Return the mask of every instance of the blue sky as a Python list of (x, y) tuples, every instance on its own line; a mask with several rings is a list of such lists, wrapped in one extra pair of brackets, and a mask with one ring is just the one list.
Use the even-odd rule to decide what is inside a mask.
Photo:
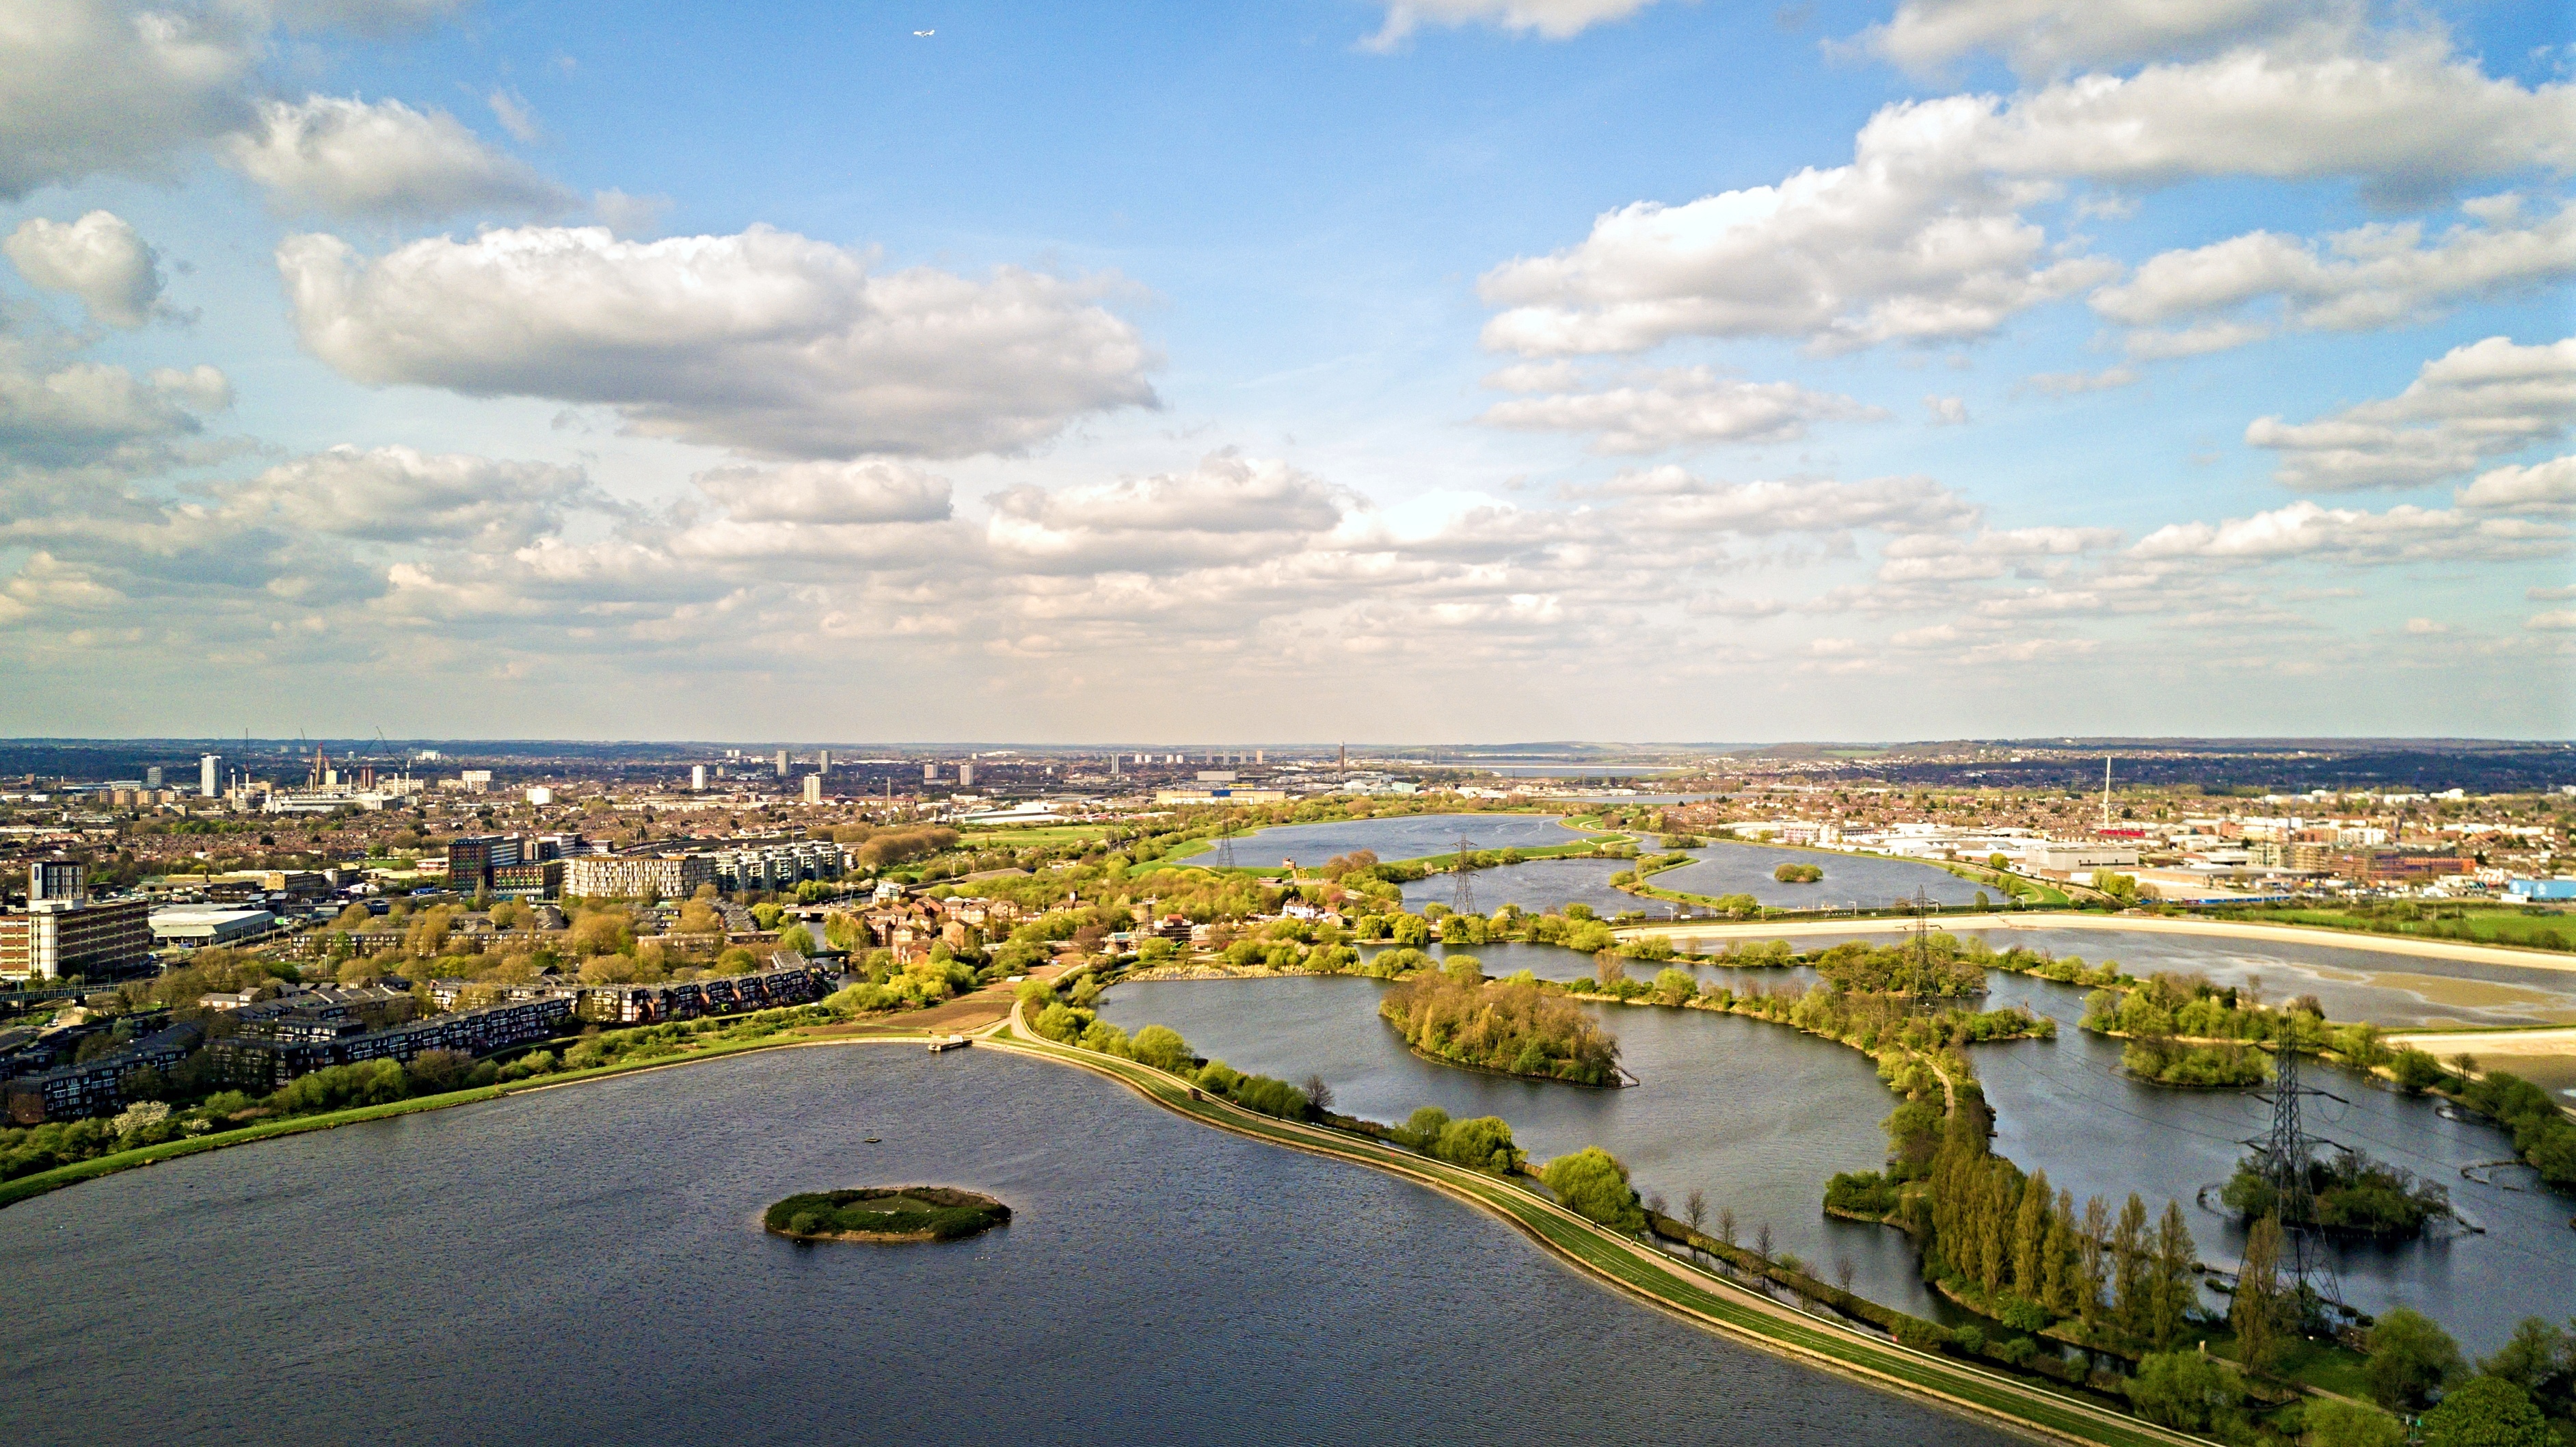
[(2572, 708), (2576, 219), (2566, 212), (2576, 120), (2564, 10), (2540, 2), (2396, 10), (2267, 0), (1936, 0), (1759, 8), (1653, 0), (1432, 0), (1241, 7), (868, 4), (704, 8), (289, 0), (168, 7), (0, 0), (0, 358), (0, 655), (27, 684), (0, 698), (10, 733), (352, 733), (1084, 740), (1891, 737), (2060, 733), (2567, 733)]

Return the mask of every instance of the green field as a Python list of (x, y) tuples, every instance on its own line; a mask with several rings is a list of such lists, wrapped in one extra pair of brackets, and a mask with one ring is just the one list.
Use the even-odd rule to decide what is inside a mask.
[(2576, 950), (2576, 914), (2525, 914), (2521, 906), (2441, 906), (2438, 917), (2404, 918), (2386, 911), (2362, 912), (2332, 909), (2225, 910), (2224, 917), (2285, 924), (2304, 925), (2369, 933), (2554, 950)]

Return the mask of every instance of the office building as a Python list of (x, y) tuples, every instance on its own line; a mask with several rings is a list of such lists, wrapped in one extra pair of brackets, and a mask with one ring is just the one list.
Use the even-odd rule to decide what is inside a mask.
[(51, 899), (31, 902), (27, 911), (0, 914), (0, 977), (45, 981), (75, 975), (87, 979), (113, 978), (141, 967), (148, 959), (152, 945), (149, 902), (140, 899), (104, 902)]
[(150, 914), (149, 926), (154, 943), (160, 947), (189, 949), (231, 945), (267, 934), (278, 928), (276, 915), (265, 909), (229, 909), (193, 906), (161, 909)]
[(934, 763), (926, 763), (923, 767), (923, 779), (925, 783), (938, 781), (938, 766)]
[(202, 798), (213, 799), (219, 796), (219, 776), (220, 756), (212, 753), (200, 756), (200, 793)]
[(803, 780), (803, 802), (808, 805), (820, 805), (823, 801), (823, 777), (818, 773), (806, 775)]
[(164, 769), (160, 766), (149, 766), (146, 771), (144, 785), (147, 789), (158, 790), (164, 786)]
[(784, 779), (789, 775), (790, 763), (788, 751), (784, 749), (776, 751), (775, 760), (775, 770), (777, 777)]
[(972, 788), (974, 784), (975, 765), (971, 761), (959, 765), (959, 787), (964, 788)]
[(819, 772), (828, 773), (831, 766), (828, 748), (818, 751), (817, 767)]
[(692, 765), (691, 772), (691, 789), (695, 792), (704, 792), (707, 787), (707, 766), (703, 764)]

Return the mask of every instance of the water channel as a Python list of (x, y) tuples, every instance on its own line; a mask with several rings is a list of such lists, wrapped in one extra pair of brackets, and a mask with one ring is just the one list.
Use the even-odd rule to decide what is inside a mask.
[[(796, 1443), (842, 1441), (1226, 1444), (1691, 1441), (1834, 1447), (1849, 1441), (2000, 1444), (2001, 1434), (1723, 1341), (1627, 1301), (1557, 1265), (1503, 1225), (1445, 1198), (1367, 1169), (1253, 1143), (1169, 1116), (1090, 1074), (979, 1050), (937, 1057), (889, 1046), (789, 1050), (664, 1070), (199, 1155), (83, 1184), (0, 1211), (0, 1267), (14, 1286), (0, 1325), (0, 1395), (14, 1442)], [(763, 1205), (794, 1190), (868, 1183), (945, 1183), (992, 1191), (1016, 1208), (1008, 1228), (944, 1247), (798, 1247), (757, 1229)]]
[[(1107, 1017), (1131, 1030), (1158, 1021), (1181, 1031), (1198, 1050), (1243, 1068), (1295, 1080), (1322, 1073), (1345, 1111), (1392, 1121), (1427, 1103), (1461, 1114), (1500, 1114), (1537, 1157), (1598, 1143), (1629, 1162), (1639, 1186), (1677, 1205), (1693, 1187), (1735, 1213), (1743, 1233), (1768, 1220), (1780, 1245), (1826, 1273), (1847, 1258), (1864, 1295), (1936, 1316), (1900, 1234), (1823, 1217), (1821, 1185), (1834, 1171), (1877, 1167), (1885, 1151), (1877, 1124), (1894, 1105), (1867, 1056), (1778, 1026), (1706, 1012), (1587, 1004), (1621, 1040), (1624, 1061), (1644, 1085), (1614, 1092), (1519, 1081), (1444, 1067), (1414, 1056), (1374, 1011), (1382, 984), (1357, 977), (1259, 980), (1135, 982), (1115, 987), (1103, 1002)], [(2268, 1122), (2268, 1106), (2242, 1093), (2172, 1090), (2139, 1084), (2117, 1073), (2120, 1045), (2077, 1031), (2085, 991), (2026, 976), (1993, 974), (1988, 1007), (2021, 1003), (2060, 1022), (2056, 1040), (1976, 1047), (1974, 1059), (1998, 1118), (1997, 1150), (2078, 1196), (2181, 1198), (2205, 1260), (2232, 1263), (2241, 1241), (2233, 1221), (2196, 1203), (2199, 1187), (2223, 1183), (2243, 1148)], [(2482, 1234), (2447, 1235), (2394, 1247), (2349, 1247), (2338, 1253), (2342, 1288), (2365, 1311), (2410, 1304), (2439, 1318), (2473, 1351), (2493, 1350), (2525, 1315), (2563, 1318), (2576, 1263), (2569, 1203), (2516, 1166), (2487, 1184), (2461, 1178), (2460, 1167), (2511, 1158), (2510, 1140), (2487, 1124), (2444, 1118), (2432, 1102), (2402, 1097), (2356, 1075), (2320, 1068), (2321, 1083), (2346, 1099), (2324, 1102), (2309, 1128), (2440, 1182)], [(1590, 958), (1553, 947), (1520, 944), (1473, 947), (1491, 975), (1529, 969), (1546, 979), (1590, 974)], [(1701, 981), (1744, 990), (1806, 987), (1812, 971), (1699, 967)], [(2116, 958), (2124, 937), (2082, 937), (2088, 959)], [(2377, 999), (2413, 1001), (2404, 988), (2383, 988)]]

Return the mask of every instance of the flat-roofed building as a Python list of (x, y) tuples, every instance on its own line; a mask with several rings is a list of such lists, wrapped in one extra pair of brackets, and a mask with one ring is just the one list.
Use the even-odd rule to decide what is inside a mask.
[(563, 893), (584, 898), (640, 898), (648, 892), (666, 899), (685, 899), (700, 885), (713, 882), (715, 875), (714, 862), (704, 854), (667, 853), (651, 855), (582, 856), (564, 861)]
[(116, 901), (33, 900), (27, 910), (0, 913), (0, 977), (26, 979), (113, 978), (139, 968), (148, 958), (153, 944), (149, 902), (139, 899)]

